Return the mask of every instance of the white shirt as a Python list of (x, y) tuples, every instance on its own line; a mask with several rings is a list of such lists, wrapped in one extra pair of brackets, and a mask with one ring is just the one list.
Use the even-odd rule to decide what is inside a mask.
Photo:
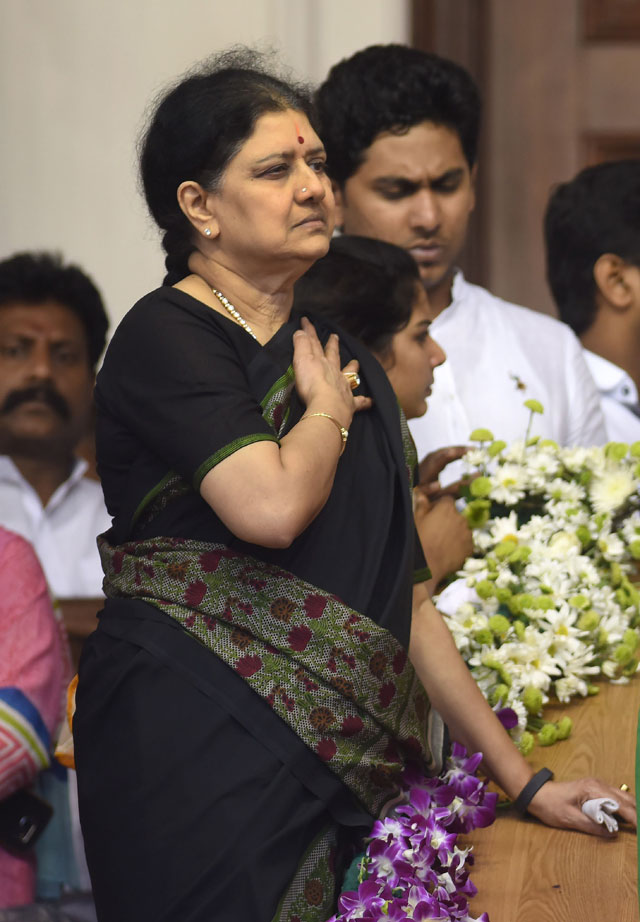
[(631, 443), (640, 440), (640, 406), (636, 385), (632, 378), (621, 368), (603, 357), (588, 350), (584, 349), (585, 360), (598, 389), (609, 440)]
[(43, 567), (51, 591), (57, 598), (102, 596), (103, 573), (96, 544), (96, 536), (111, 527), (111, 519), (106, 509), (100, 484), (83, 476), (87, 466), (84, 460), (77, 461), (69, 478), (57, 488), (45, 508), (33, 487), (23, 476), (8, 456), (0, 456), (0, 524), (20, 534), (32, 544)]
[[(544, 406), (544, 415), (535, 415), (531, 434), (555, 439), (561, 445), (592, 445), (605, 443), (607, 438), (598, 392), (586, 365), (581, 344), (568, 326), (549, 316), (502, 300), (482, 287), (468, 283), (458, 271), (453, 280), (451, 304), (432, 322), (431, 333), (447, 353), (447, 361), (435, 371), (435, 380), (426, 415), (409, 423), (421, 459), (429, 452), (441, 447), (469, 443), (469, 434), (478, 427), (490, 429), (495, 438), (510, 442), (525, 437), (530, 412), (522, 405), (526, 399), (536, 399)], [(458, 462), (447, 467), (440, 479), (445, 484), (463, 474), (462, 464)]]

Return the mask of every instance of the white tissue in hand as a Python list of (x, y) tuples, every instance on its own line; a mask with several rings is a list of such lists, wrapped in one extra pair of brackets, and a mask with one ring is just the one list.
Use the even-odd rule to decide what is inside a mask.
[(611, 798), (596, 798), (586, 801), (582, 806), (582, 810), (590, 819), (599, 824), (604, 824), (610, 834), (618, 831), (618, 822), (612, 814), (619, 809), (619, 803)]

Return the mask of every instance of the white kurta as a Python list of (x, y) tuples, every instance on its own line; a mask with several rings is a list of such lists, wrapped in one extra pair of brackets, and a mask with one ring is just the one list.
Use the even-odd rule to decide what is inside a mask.
[[(522, 404), (533, 397), (544, 405), (544, 415), (536, 415), (531, 434), (555, 439), (561, 445), (592, 445), (606, 443), (607, 437), (597, 389), (586, 364), (581, 344), (568, 326), (549, 316), (502, 300), (479, 286), (469, 284), (459, 271), (454, 278), (451, 304), (432, 322), (431, 333), (447, 353), (447, 361), (436, 370), (433, 391), (426, 415), (409, 423), (421, 459), (436, 448), (468, 443), (470, 432), (479, 427), (490, 429), (496, 438), (510, 442), (524, 437), (530, 413)], [(445, 484), (462, 475), (463, 469), (459, 462), (447, 467), (440, 480)]]
[(603, 357), (585, 349), (584, 357), (600, 394), (601, 405), (605, 420), (608, 436), (611, 441), (618, 441), (631, 443), (640, 440), (640, 407), (636, 385), (631, 377), (621, 368)]

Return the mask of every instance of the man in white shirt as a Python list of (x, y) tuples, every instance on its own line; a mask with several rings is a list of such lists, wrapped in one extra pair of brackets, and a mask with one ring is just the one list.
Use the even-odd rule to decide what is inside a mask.
[[(410, 424), (420, 457), (442, 446), (467, 442), (473, 429), (485, 426), (507, 442), (524, 436), (529, 418), (523, 401), (532, 397), (544, 404), (545, 415), (536, 418), (533, 433), (553, 438), (564, 444), (596, 444), (607, 440), (597, 392), (583, 358), (579, 342), (566, 326), (549, 317), (503, 301), (482, 288), (468, 283), (456, 268), (475, 201), (476, 156), (481, 103), (471, 75), (452, 62), (402, 45), (373, 46), (334, 66), (318, 92), (321, 136), (325, 144), (338, 209), (337, 222), (343, 232), (383, 239), (407, 249), (417, 261), (433, 314), (432, 333), (449, 358), (437, 371), (427, 416)], [(455, 464), (448, 466), (445, 476), (454, 477)]]
[(550, 196), (544, 221), (548, 281), (561, 317), (579, 337), (584, 347), (584, 355), (599, 390), (609, 438), (614, 441), (633, 442), (640, 440), (640, 404), (638, 398), (640, 383), (640, 159), (603, 163), (584, 169), (572, 181), (559, 185)]
[[(88, 464), (75, 455), (79, 441), (88, 431), (92, 410), (95, 367), (105, 343), (108, 322), (101, 297), (91, 280), (76, 266), (64, 266), (57, 256), (23, 253), (0, 262), (0, 523), (32, 542), (52, 592), (59, 601), (67, 626), (79, 626), (78, 634), (86, 633), (95, 626), (95, 616), (102, 603), (102, 572), (95, 537), (110, 526), (100, 484), (83, 476)], [(39, 894), (55, 897), (61, 884), (84, 891), (85, 918), (94, 917), (78, 819), (74, 778), (68, 787), (75, 864), (52, 872), (51, 878), (39, 878)], [(60, 850), (69, 842), (62, 832)]]
[(95, 536), (110, 525), (99, 483), (83, 477), (87, 464), (74, 455), (79, 442), (89, 429), (95, 366), (104, 346), (108, 322), (100, 296), (90, 279), (76, 267), (63, 265), (59, 259), (45, 254), (22, 254), (0, 262), (0, 523), (33, 543), (54, 596), (62, 600), (76, 597), (97, 599), (101, 596), (102, 574)]

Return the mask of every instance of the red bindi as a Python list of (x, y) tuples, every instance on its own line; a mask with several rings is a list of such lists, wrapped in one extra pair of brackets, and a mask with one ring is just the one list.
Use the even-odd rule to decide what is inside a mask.
[(304, 142), (304, 138), (300, 135), (299, 134), (297, 139), (300, 144), (303, 144)]

